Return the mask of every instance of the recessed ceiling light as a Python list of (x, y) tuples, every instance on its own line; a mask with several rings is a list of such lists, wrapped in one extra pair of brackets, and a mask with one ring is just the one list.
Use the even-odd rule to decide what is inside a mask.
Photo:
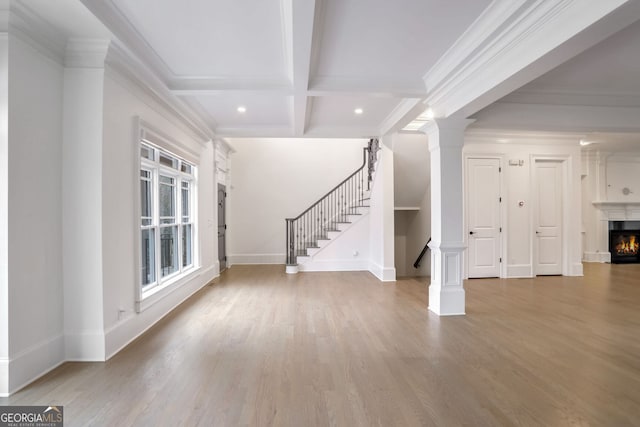
[(582, 146), (586, 146), (592, 144), (592, 142), (584, 140), (580, 140), (579, 144)]
[(356, 115), (360, 115), (363, 114), (363, 109), (361, 108), (356, 108), (354, 111), (354, 112)]
[(423, 113), (425, 118), (429, 120), (433, 119), (435, 116), (435, 115), (434, 111), (430, 108), (429, 108)]
[(237, 108), (237, 112), (240, 113), (245, 113), (246, 111), (246, 107), (242, 106), (240, 106)]

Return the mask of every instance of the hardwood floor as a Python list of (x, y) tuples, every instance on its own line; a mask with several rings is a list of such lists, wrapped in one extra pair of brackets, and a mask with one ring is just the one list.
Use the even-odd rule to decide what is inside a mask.
[(66, 426), (188, 425), (219, 426), (258, 425), (309, 426), (451, 426), (538, 425), (542, 426), (591, 425), (611, 426), (640, 425), (640, 265), (585, 264), (585, 278), (552, 277), (507, 280), (487, 279), (467, 281), (467, 317), (440, 318), (427, 311), (427, 288), (425, 280), (406, 279), (383, 284), (368, 273), (308, 273), (285, 275), (283, 266), (235, 266), (223, 274), (219, 283), (205, 288), (131, 345), (106, 363), (67, 363), (10, 398), (0, 399), (0, 404), (64, 404)]

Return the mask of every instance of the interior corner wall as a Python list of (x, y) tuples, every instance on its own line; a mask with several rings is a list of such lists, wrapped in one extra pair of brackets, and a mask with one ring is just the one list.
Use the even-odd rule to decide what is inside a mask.
[(8, 176), (9, 172), (8, 167), (9, 146), (8, 129), (8, 82), (9, 42), (7, 33), (0, 33), (0, 396), (8, 395), (10, 390), (9, 383), (9, 289), (8, 274), (9, 270), (8, 259), (8, 232), (9, 228), (8, 217)]
[[(64, 361), (64, 338), (62, 250), (62, 126), (63, 66), (10, 33), (8, 43), (8, 123), (3, 125), (3, 138), (8, 132), (8, 164), (8, 223), (2, 225), (8, 227), (8, 257), (1, 262), (8, 266), (8, 300), (8, 323), (8, 348), (0, 348), (0, 352), (8, 356), (9, 370), (8, 388), (0, 392), (13, 392)], [(2, 104), (6, 115), (6, 97)], [(5, 85), (7, 76), (0, 76)], [(6, 63), (1, 66), (6, 70)]]
[[(103, 181), (102, 189), (103, 281), (105, 348), (105, 359), (109, 358), (159, 320), (175, 307), (216, 277), (215, 262), (217, 258), (217, 231), (214, 227), (215, 222), (214, 209), (216, 195), (214, 173), (214, 149), (211, 142), (201, 141), (184, 127), (177, 118), (147, 95), (142, 89), (114, 70), (107, 67), (104, 92), (104, 124), (102, 161)], [(137, 117), (188, 151), (197, 154), (197, 197), (198, 215), (197, 242), (199, 249), (200, 269), (178, 286), (168, 291), (152, 305), (137, 314), (135, 304), (139, 277), (135, 260), (139, 257), (135, 237), (139, 232), (139, 219), (135, 217), (139, 179), (139, 166), (134, 159), (139, 148), (136, 121)]]
[(371, 189), (370, 210), (370, 272), (383, 281), (394, 281), (396, 277), (395, 260), (395, 240), (394, 229), (395, 225), (394, 202), (394, 188), (393, 151), (383, 141), (378, 156), (374, 178)]
[(227, 214), (227, 249), (230, 264), (285, 264), (285, 218), (297, 216), (346, 178), (363, 164), (363, 149), (368, 141), (361, 139), (242, 138), (229, 140), (235, 151), (232, 157), (233, 169), (231, 175), (231, 186), (227, 188), (228, 195)]
[(431, 272), (430, 268), (431, 264), (431, 260), (430, 251), (427, 251), (423, 257), (419, 269), (414, 269), (413, 264), (424, 247), (428, 240), (431, 234), (431, 194), (429, 185), (426, 190), (420, 204), (420, 210), (414, 212), (408, 217), (406, 245), (406, 251), (408, 264), (407, 269), (407, 275), (421, 277), (430, 276)]
[[(504, 171), (502, 195), (506, 204), (506, 217), (503, 221), (507, 235), (507, 245), (505, 257), (507, 261), (507, 277), (532, 277), (534, 273), (532, 248), (533, 220), (532, 168), (531, 161), (534, 156), (546, 156), (566, 159), (567, 166), (569, 194), (563, 194), (563, 202), (568, 203), (568, 213), (572, 221), (567, 225), (569, 242), (567, 266), (569, 275), (582, 276), (581, 247), (581, 157), (579, 144), (568, 145), (564, 142), (537, 144), (510, 144), (472, 143), (467, 142), (462, 151), (467, 156), (477, 155), (502, 157)], [(510, 160), (515, 161), (515, 165), (509, 165)], [(521, 207), (518, 202), (524, 202)]]

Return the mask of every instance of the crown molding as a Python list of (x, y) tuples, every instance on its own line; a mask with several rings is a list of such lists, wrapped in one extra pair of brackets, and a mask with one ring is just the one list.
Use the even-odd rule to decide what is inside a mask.
[(77, 39), (71, 38), (67, 42), (64, 59), (64, 65), (68, 68), (104, 68), (107, 55), (111, 41), (103, 39)]
[(474, 128), (487, 129), (536, 130), (559, 132), (640, 132), (640, 123), (638, 119), (640, 115), (640, 107), (581, 106), (573, 105), (527, 104), (497, 102), (473, 116), (477, 119)]
[(4, 0), (0, 5), (0, 31), (8, 32), (24, 42), (28, 44), (42, 54), (60, 65), (64, 65), (66, 42), (66, 37), (48, 22), (39, 16), (22, 2)]
[(421, 99), (404, 99), (399, 103), (383, 121), (380, 127), (379, 134), (382, 135), (386, 135), (401, 130), (417, 116), (421, 114), (426, 108)]
[(579, 141), (586, 138), (585, 133), (567, 132), (550, 132), (528, 131), (518, 131), (499, 129), (472, 129), (466, 130), (465, 137), (465, 144), (514, 144), (537, 145), (545, 144), (578, 146)]
[(226, 155), (236, 153), (236, 151), (225, 138), (217, 137), (213, 140), (216, 148), (221, 149), (225, 152)]
[(498, 0), (491, 4), (423, 78), (428, 91), (427, 102), (440, 116), (449, 116), (464, 109), (464, 115), (471, 114), (552, 68), (561, 62), (593, 45), (638, 19), (638, 5), (631, 0), (611, 0), (604, 2), (600, 0)]
[(136, 29), (134, 25), (128, 20), (123, 12), (114, 4), (112, 0), (80, 0), (89, 10), (93, 14), (114, 34), (121, 43), (129, 48), (133, 54), (145, 64), (154, 70), (165, 82), (175, 75), (170, 68), (142, 36)]
[(309, 96), (333, 96), (337, 95), (352, 96), (382, 97), (403, 98), (424, 98), (427, 94), (423, 82), (419, 79), (412, 81), (372, 78), (337, 76), (317, 76), (310, 80), (308, 92)]
[(106, 64), (108, 68), (125, 77), (145, 94), (181, 120), (189, 131), (202, 145), (213, 138), (215, 134), (211, 128), (181, 100), (168, 89), (162, 80), (152, 72), (117, 41), (113, 41), (110, 46), (106, 59)]
[(500, 102), (506, 103), (525, 104), (571, 105), (578, 106), (629, 107), (640, 107), (640, 93), (622, 92), (580, 92), (569, 90), (519, 90), (512, 93), (501, 99)]
[(262, 92), (262, 93), (281, 94), (285, 96), (293, 95), (293, 89), (290, 82), (285, 78), (254, 77), (256, 78), (214, 77), (182, 76), (180, 77), (172, 77), (167, 81), (167, 85), (172, 92), (177, 95), (189, 96), (204, 95), (216, 95), (228, 93)]
[(236, 138), (255, 137), (266, 138), (293, 137), (294, 135), (293, 130), (287, 126), (254, 126), (250, 127), (218, 127), (216, 130), (216, 136), (223, 138)]
[(193, 97), (179, 97), (197, 116), (202, 118), (203, 122), (207, 125), (207, 127), (215, 132), (218, 124), (212, 116), (202, 105), (197, 98)]

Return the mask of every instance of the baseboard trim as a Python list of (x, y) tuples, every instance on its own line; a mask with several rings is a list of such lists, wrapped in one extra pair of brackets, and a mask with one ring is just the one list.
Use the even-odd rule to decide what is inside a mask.
[[(105, 335), (105, 360), (108, 360), (114, 356), (146, 332), (157, 323), (200, 290), (212, 281), (219, 277), (219, 273), (215, 273), (215, 265), (204, 270), (191, 282), (184, 285), (171, 294), (176, 295), (181, 291), (186, 293), (173, 302), (169, 302), (167, 308), (162, 311), (162, 303), (159, 303), (142, 312), (131, 315), (106, 330)], [(163, 301), (166, 303), (171, 299), (167, 298)]]
[(583, 255), (583, 262), (611, 263), (611, 256), (610, 252), (585, 252)]
[(233, 265), (248, 264), (286, 264), (286, 255), (283, 253), (276, 253), (274, 254), (233, 254), (228, 256), (229, 264)]
[(8, 396), (18, 391), (62, 364), (65, 362), (65, 339), (64, 335), (60, 334), (36, 344), (18, 353), (12, 358), (0, 360), (0, 380), (4, 380), (1, 384), (0, 394), (2, 396)]
[(336, 260), (312, 260), (298, 265), (299, 271), (304, 272), (336, 271), (369, 271), (369, 263), (365, 260), (342, 260), (338, 259)]
[(395, 268), (386, 268), (381, 266), (374, 262), (370, 262), (368, 270), (380, 280), (384, 282), (389, 281), (396, 281), (396, 272)]
[(533, 278), (533, 270), (531, 264), (512, 264), (507, 266), (507, 278)]
[(583, 270), (583, 266), (582, 262), (577, 262), (579, 263), (574, 263), (572, 266), (571, 276), (584, 276)]
[(10, 390), (9, 383), (9, 359), (4, 357), (0, 359), (0, 397), (7, 397), (10, 395), (9, 390)]
[(100, 362), (105, 361), (105, 334), (101, 329), (96, 331), (81, 331), (65, 332), (64, 345), (65, 343), (65, 361)]

